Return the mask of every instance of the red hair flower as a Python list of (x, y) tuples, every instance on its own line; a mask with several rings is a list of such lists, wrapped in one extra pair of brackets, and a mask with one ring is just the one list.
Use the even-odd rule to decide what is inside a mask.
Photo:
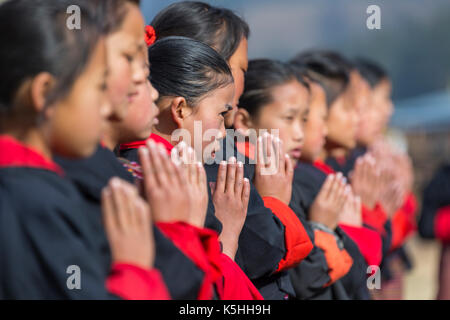
[(154, 29), (151, 25), (147, 25), (145, 28), (145, 41), (147, 44), (147, 46), (151, 46), (156, 40), (156, 33)]

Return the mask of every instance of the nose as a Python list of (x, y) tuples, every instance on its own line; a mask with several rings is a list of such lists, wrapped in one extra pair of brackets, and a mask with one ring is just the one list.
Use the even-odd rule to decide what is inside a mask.
[(300, 121), (296, 121), (296, 122), (294, 125), (292, 135), (293, 133), (293, 140), (297, 142), (302, 142), (304, 138), (304, 134), (303, 127), (302, 123)]
[(217, 137), (220, 139), (225, 138), (226, 134), (226, 131), (224, 122), (222, 121), (220, 128), (219, 127), (220, 133), (220, 137)]
[(324, 138), (326, 138), (328, 134), (328, 128), (325, 122), (322, 127), (322, 133)]
[(135, 86), (139, 85), (143, 83), (147, 80), (146, 77), (146, 69), (147, 67), (144, 62), (144, 59), (140, 58), (136, 58), (133, 62), (132, 67), (132, 80)]
[(108, 96), (108, 95), (105, 94), (101, 102), (100, 109), (100, 114), (102, 118), (106, 119), (110, 117), (113, 111), (113, 109), (112, 104)]
[(151, 93), (151, 98), (153, 102), (156, 102), (157, 101), (159, 97), (159, 93), (153, 86), (149, 80), (149, 82)]

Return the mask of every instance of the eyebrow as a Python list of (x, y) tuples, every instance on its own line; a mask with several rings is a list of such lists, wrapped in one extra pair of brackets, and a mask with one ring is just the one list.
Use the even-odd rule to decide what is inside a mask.
[(302, 115), (308, 115), (310, 113), (310, 109), (308, 106), (302, 113)]
[(105, 82), (108, 77), (110, 73), (110, 72), (109, 68), (105, 68), (103, 76), (104, 76)]
[(293, 107), (289, 108), (286, 112), (287, 113), (299, 113), (300, 109), (298, 108), (291, 108)]
[(138, 52), (143, 51), (145, 51), (146, 45), (146, 43), (144, 42), (140, 42), (137, 46), (137, 50)]

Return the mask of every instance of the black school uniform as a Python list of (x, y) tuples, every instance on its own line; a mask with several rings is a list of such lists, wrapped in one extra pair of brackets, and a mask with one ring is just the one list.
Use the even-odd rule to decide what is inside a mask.
[(422, 208), (419, 220), (418, 227), (419, 234), (426, 239), (435, 239), (441, 242), (442, 245), (440, 258), (439, 277), (439, 289), (437, 295), (437, 299), (449, 299), (450, 285), (450, 207), (450, 165), (448, 164), (439, 168), (423, 191), (423, 199)]
[[(78, 188), (85, 198), (91, 208), (91, 214), (89, 218), (95, 220), (101, 220), (101, 191), (107, 184), (112, 177), (118, 177), (132, 183), (133, 179), (132, 175), (126, 170), (109, 149), (99, 146), (94, 154), (89, 158), (77, 161), (60, 158), (56, 158), (56, 162), (63, 167), (68, 176)], [(155, 267), (159, 269), (170, 293), (172, 299), (196, 299), (204, 276), (203, 272), (196, 267), (194, 263), (179, 250), (158, 228), (154, 226), (153, 230), (156, 248), (155, 263)], [(97, 235), (97, 244), (101, 247), (103, 254), (102, 258), (107, 261), (110, 259), (107, 240), (102, 227), (95, 231)]]
[[(380, 265), (381, 275), (384, 280), (391, 280), (393, 277), (390, 265), (392, 260), (399, 258), (406, 270), (412, 269), (412, 262), (410, 257), (404, 246), (391, 250), (393, 233), (392, 235), (392, 224), (390, 219), (387, 219), (384, 225), (384, 232), (382, 235), (382, 261)], [(353, 170), (358, 158), (363, 156), (368, 152), (368, 148), (363, 146), (359, 146), (350, 151), (349, 155), (344, 159), (339, 160), (339, 161), (332, 157), (328, 157), (325, 162), (337, 172), (342, 172), (347, 178), (352, 170)]]
[[(97, 236), (89, 216), (93, 213), (71, 181), (65, 178), (63, 170), (57, 165), (30, 148), (20, 143), (10, 136), (0, 136), (0, 292), (0, 299), (118, 299), (107, 290), (107, 281), (111, 271), (116, 269), (99, 253)], [(138, 272), (145, 271), (132, 266)]]
[[(287, 299), (295, 294), (287, 271), (276, 272), (280, 262), (286, 254), (284, 227), (280, 220), (274, 215), (272, 211), (264, 206), (264, 201), (259, 195), (254, 185), (250, 182), (251, 188), (246, 220), (240, 235), (238, 249), (235, 258), (236, 262), (251, 280), (265, 299), (274, 300)], [(215, 212), (210, 192), (209, 202), (205, 227), (221, 232), (221, 223), (215, 216)], [(132, 161), (137, 159), (137, 147), (144, 144), (128, 144), (127, 147), (120, 147), (120, 156)], [(227, 157), (236, 156), (240, 160), (244, 160), (245, 156), (240, 153), (239, 157), (234, 144), (226, 145), (228, 139), (222, 139), (222, 158), (225, 159), (227, 148), (233, 151)], [(217, 178), (218, 164), (205, 165), (208, 183), (215, 183)], [(254, 171), (247, 158), (244, 167), (244, 176), (252, 182)], [(153, 133), (150, 138), (170, 148), (170, 143)]]
[[(247, 217), (239, 239), (239, 246), (235, 260), (240, 266), (262, 294), (265, 299), (273, 300), (276, 299), (288, 299), (296, 296), (288, 272), (284, 269), (280, 269), (280, 263), (285, 256), (287, 251), (285, 239), (285, 227), (281, 221), (270, 208), (266, 207), (264, 201), (259, 194), (252, 182), (254, 177), (255, 167), (250, 161), (244, 152), (238, 152), (236, 144), (230, 139), (222, 139), (221, 159), (226, 159), (233, 156), (244, 163), (244, 177), (249, 178), (251, 190), (247, 213)], [(219, 166), (217, 158), (215, 164), (205, 165), (208, 182), (215, 182), (217, 178), (217, 174)], [(308, 238), (309, 245), (311, 240)]]
[[(323, 288), (323, 285), (329, 281), (323, 272), (327, 268), (317, 269), (308, 272), (315, 272), (315, 277), (319, 278), (318, 270), (322, 270), (322, 282), (312, 283), (308, 283), (312, 277), (298, 277), (300, 281), (295, 282), (295, 285), (310, 298), (319, 298), (328, 297), (332, 299), (369, 299), (370, 297), (366, 284), (366, 275), (367, 265), (356, 244), (338, 227), (335, 231), (341, 240), (343, 244), (344, 249), (349, 253), (353, 260), (352, 267), (348, 273), (328, 288)], [(306, 220), (310, 208), (325, 181), (327, 175), (312, 164), (300, 162), (297, 166), (294, 171), (293, 195), (291, 201), (291, 205), (296, 206), (300, 206), (301, 210), (294, 210), (297, 212), (304, 212)], [(346, 294), (336, 295), (334, 286), (344, 286)], [(300, 263), (299, 269), (296, 273), (301, 275), (301, 268), (307, 268)], [(319, 262), (313, 262), (313, 256), (308, 260), (311, 264)], [(320, 261), (319, 257), (315, 257), (317, 261)], [(340, 289), (337, 293), (343, 293)], [(322, 283), (322, 286), (317, 285)]]

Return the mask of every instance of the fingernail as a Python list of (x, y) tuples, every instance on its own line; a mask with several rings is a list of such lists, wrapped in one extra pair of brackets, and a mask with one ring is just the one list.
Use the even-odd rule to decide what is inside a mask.
[(229, 160), (229, 163), (234, 164), (236, 163), (236, 158), (235, 157), (231, 157)]
[(121, 186), (121, 182), (119, 178), (112, 178), (111, 181), (111, 186), (115, 188), (117, 188)]
[(243, 163), (240, 161), (237, 162), (238, 166), (238, 167), (242, 168), (243, 167)]
[(162, 155), (166, 155), (167, 154), (166, 151), (165, 147), (161, 144), (156, 145), (158, 146), (158, 149), (159, 151)]
[(201, 162), (197, 162), (196, 164), (199, 168), (203, 167), (202, 163)]
[(227, 162), (223, 160), (220, 162), (221, 167), (222, 166), (226, 166)]
[(140, 147), (139, 150), (140, 154), (141, 152), (143, 156), (148, 156), (148, 149), (145, 147)]
[(244, 182), (245, 182), (249, 183), (249, 179), (248, 178), (244, 178)]
[(105, 187), (103, 190), (103, 192), (105, 195), (106, 196), (110, 196), (111, 195), (111, 191), (110, 191), (109, 187)]

